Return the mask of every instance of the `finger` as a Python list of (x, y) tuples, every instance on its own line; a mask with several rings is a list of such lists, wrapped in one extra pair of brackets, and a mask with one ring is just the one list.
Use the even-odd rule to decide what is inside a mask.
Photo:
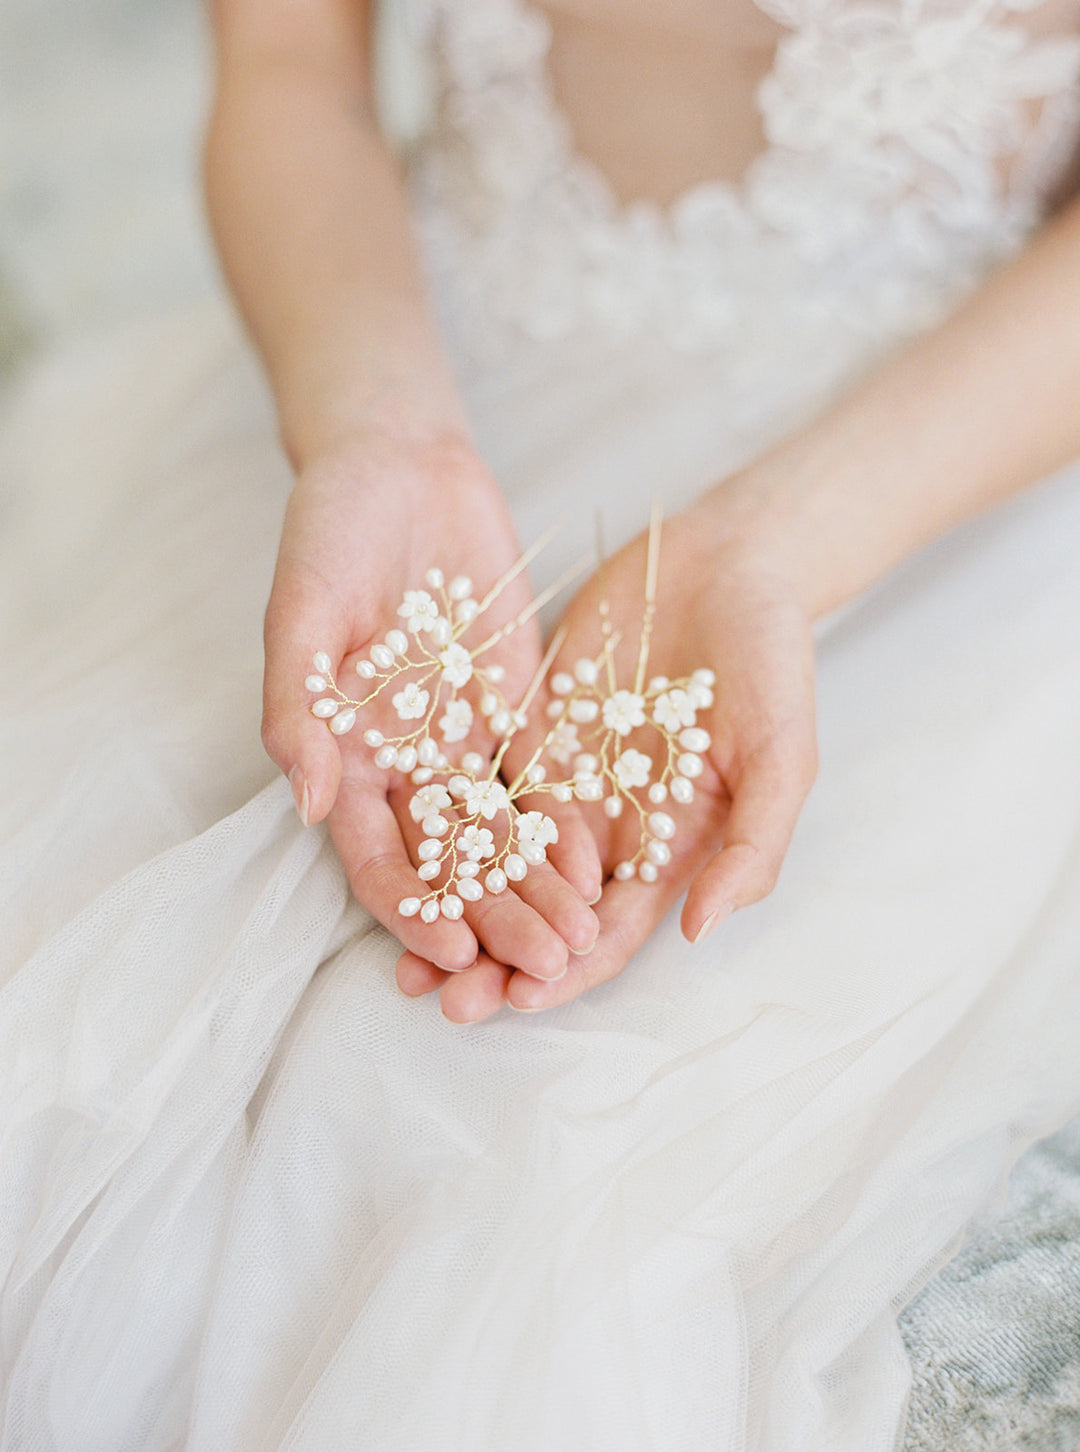
[(463, 973), (450, 976), (444, 983), (440, 997), (441, 1009), (445, 1017), (456, 1023), (478, 1022), (497, 1012), (504, 1005), (507, 985), (511, 976), (512, 969), (481, 952), (475, 964)]
[(415, 953), (407, 951), (401, 955), (396, 966), (395, 975), (398, 986), (405, 995), (411, 997), (420, 997), (440, 987), (453, 976)]
[(636, 880), (624, 882), (609, 880), (596, 910), (600, 923), (600, 932), (596, 945), (589, 954), (570, 958), (567, 973), (559, 981), (544, 983), (517, 972), (507, 984), (506, 997), (510, 1006), (523, 1011), (536, 1011), (564, 1004), (588, 989), (616, 977), (662, 919), (677, 895), (677, 887), (672, 884), (646, 884)]
[[(599, 921), (594, 910), (549, 862), (530, 867), (526, 878), (514, 884), (515, 894), (550, 926), (570, 953), (579, 954), (591, 951), (599, 932)], [(495, 957), (503, 957), (497, 951)]]
[(417, 897), (420, 885), (395, 816), (375, 780), (352, 781), (345, 778), (329, 820), (330, 834), (357, 900), (410, 950), (447, 971), (460, 971), (475, 962), (479, 946), (470, 927), (464, 920), (452, 921), (442, 917), (426, 924), (419, 916), (405, 917), (397, 910), (402, 899)]
[[(603, 871), (596, 838), (586, 823), (577, 802), (559, 803), (548, 793), (520, 798), (516, 804), (522, 812), (538, 810), (549, 816), (555, 823), (558, 831), (558, 840), (547, 848), (548, 859), (557, 874), (587, 906), (598, 900), (603, 885)], [(585, 951), (589, 945), (567, 939), (572, 951)], [(595, 919), (589, 929), (595, 935)]]
[(303, 572), (280, 561), (264, 622), (265, 659), (262, 736), (267, 753), (289, 778), (298, 810), (305, 825), (323, 820), (332, 808), (340, 785), (341, 761), (337, 743), (325, 722), (310, 714), (311, 694), (305, 687), (305, 679), (315, 673), (313, 658), (316, 651), (327, 651), (336, 670), (349, 644), (349, 620), (324, 583), (304, 578)]
[(697, 942), (739, 906), (745, 906), (766, 896), (774, 887), (800, 811), (812, 783), (817, 763), (813, 738), (808, 741), (788, 741), (769, 745), (748, 760), (734, 791), (725, 829), (723, 848), (706, 863), (692, 883), (681, 917), (682, 930), (688, 941)]

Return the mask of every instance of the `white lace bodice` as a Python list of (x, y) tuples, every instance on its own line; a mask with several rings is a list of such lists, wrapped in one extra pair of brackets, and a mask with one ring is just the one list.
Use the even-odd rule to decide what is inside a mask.
[(1059, 34), (1037, 39), (1024, 28), (1025, 0), (758, 0), (785, 29), (759, 96), (767, 145), (741, 182), (696, 185), (669, 207), (620, 204), (598, 169), (577, 154), (545, 69), (550, 33), (545, 16), (516, 0), (417, 0), (411, 19), (435, 58), (435, 104), (413, 170), (421, 222), (451, 328), (474, 354), (497, 357), (509, 344), (567, 339), (584, 329), (617, 340), (651, 327), (677, 348), (729, 349), (749, 359), (756, 338), (774, 354), (778, 338), (813, 348), (823, 335), (893, 336), (925, 326), (1031, 232), (1070, 159), (1080, 119), (1080, 37)]

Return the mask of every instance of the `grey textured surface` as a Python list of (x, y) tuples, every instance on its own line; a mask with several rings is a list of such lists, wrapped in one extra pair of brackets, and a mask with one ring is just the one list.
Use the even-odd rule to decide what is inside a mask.
[(905, 1312), (900, 1324), (915, 1375), (904, 1452), (1076, 1452), (1080, 1447), (1080, 1121), (1075, 1120), (1055, 1136), (1034, 1146), (1014, 1169), (1002, 1215), (944, 1268)]
[[(0, 8), (0, 361), (0, 378), (40, 347), (198, 296), (214, 285), (214, 269), (203, 228), (197, 181), (200, 122), (207, 91), (206, 41), (198, 0), (7, 0)], [(935, 1278), (904, 1314), (901, 1326), (915, 1373), (905, 1452), (1080, 1452), (1080, 1126), (1080, 1120), (1027, 1154), (1015, 1171), (1003, 1215)]]

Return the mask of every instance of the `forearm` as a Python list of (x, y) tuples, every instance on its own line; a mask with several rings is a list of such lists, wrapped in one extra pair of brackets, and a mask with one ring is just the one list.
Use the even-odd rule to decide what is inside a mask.
[(428, 308), (397, 166), (375, 131), (364, 74), (367, 59), (358, 40), (343, 56), (341, 34), (293, 48), (250, 38), (219, 18), (219, 76), (206, 150), (206, 183), (211, 218), (226, 274), (269, 372), (286, 447), (298, 467), (365, 424), (394, 428), (419, 439), (465, 430), (465, 423)]
[(803, 598), (815, 617), (845, 603), (927, 541), (1042, 478), (1080, 454), (1080, 206), (1074, 206), (1046, 228), (1023, 253), (994, 276), (949, 320), (899, 353), (812, 424), (747, 470), (731, 486), (754, 517), (788, 541), (797, 564)]

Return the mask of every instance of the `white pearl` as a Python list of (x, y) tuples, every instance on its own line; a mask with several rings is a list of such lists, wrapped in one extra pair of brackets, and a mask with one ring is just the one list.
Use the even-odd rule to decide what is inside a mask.
[(476, 775), (483, 771), (485, 766), (485, 758), (476, 752), (469, 752), (464, 755), (461, 764), (464, 771), (474, 775)]
[(505, 735), (510, 729), (512, 725), (512, 717), (510, 711), (505, 708), (500, 708), (490, 716), (490, 729), (499, 736)]
[(317, 717), (325, 719), (331, 717), (336, 714), (340, 707), (339, 702), (327, 697), (319, 700), (314, 703), (311, 708), (311, 713)]
[(631, 879), (637, 875), (637, 869), (634, 863), (629, 861), (622, 861), (614, 869), (614, 877), (619, 881), (626, 881)]
[(529, 767), (526, 773), (526, 779), (528, 783), (535, 785), (544, 781), (547, 774), (545, 767), (539, 763), (535, 763)]
[(599, 704), (594, 700), (578, 698), (570, 702), (568, 712), (570, 719), (580, 724), (590, 723), (596, 719), (599, 713)]
[(394, 654), (390, 647), (381, 643), (377, 643), (371, 649), (371, 658), (378, 667), (385, 669), (393, 665), (394, 661)]
[(440, 909), (438, 901), (434, 899), (430, 899), (422, 904), (420, 911), (420, 918), (426, 923), (430, 924), (435, 922), (440, 915)]
[(507, 876), (502, 869), (496, 868), (487, 874), (485, 882), (486, 890), (497, 896), (506, 890), (508, 882)]
[(591, 775), (596, 773), (600, 760), (592, 753), (580, 753), (574, 758), (573, 763), (575, 773), (581, 773)]
[(439, 876), (442, 870), (442, 865), (440, 861), (436, 860), (426, 861), (421, 863), (417, 870), (419, 877), (425, 881), (431, 880)]
[(350, 709), (341, 711), (332, 718), (329, 723), (330, 729), (336, 735), (346, 734), (355, 724), (356, 718), (355, 710)]
[(418, 855), (422, 861), (433, 861), (441, 858), (444, 848), (444, 844), (436, 838), (430, 837), (421, 842), (418, 849)]
[(711, 743), (711, 738), (706, 731), (698, 727), (691, 727), (680, 731), (678, 739), (680, 745), (690, 752), (699, 753), (706, 751)]
[(560, 718), (563, 714), (564, 706), (560, 700), (556, 699), (549, 702), (545, 708), (547, 717), (553, 720)]
[(425, 767), (433, 766), (438, 755), (438, 745), (431, 737), (423, 737), (418, 746), (418, 762)]
[(692, 689), (692, 698), (697, 709), (706, 709), (712, 705), (714, 701), (714, 693), (710, 688), (698, 685), (694, 685)]
[(573, 790), (568, 784), (560, 783), (552, 787), (552, 796), (557, 802), (566, 803), (572, 800), (573, 796)]
[(647, 883), (655, 883), (658, 878), (658, 870), (656, 866), (653, 862), (647, 860), (641, 863), (638, 869), (638, 874), (641, 880)]
[(402, 630), (396, 628), (389, 631), (386, 636), (386, 646), (397, 656), (406, 654), (408, 650), (408, 638)]
[(646, 846), (646, 852), (650, 861), (659, 866), (667, 866), (671, 860), (671, 851), (666, 842), (654, 839), (649, 841)]
[(508, 880), (516, 882), (524, 879), (527, 874), (528, 864), (522, 856), (516, 853), (511, 853), (504, 859), (503, 870)]
[(449, 892), (441, 899), (441, 913), (447, 919), (453, 921), (459, 920), (462, 916), (464, 911), (464, 904), (461, 897)]
[(671, 781), (671, 796), (677, 802), (684, 805), (691, 803), (694, 798), (694, 788), (692, 783), (683, 776), (674, 776)]
[(601, 800), (604, 794), (604, 787), (602, 782), (594, 778), (587, 779), (576, 782), (574, 789), (575, 794), (580, 801), (593, 802)]
[(384, 770), (393, 768), (397, 761), (398, 755), (397, 748), (387, 743), (377, 751), (374, 760), (377, 767)]
[(458, 773), (450, 778), (447, 788), (452, 797), (462, 798), (465, 796), (471, 784), (467, 778)]
[(528, 717), (526, 711), (518, 709), (513, 714), (513, 721), (516, 728), (520, 730), (525, 728), (528, 723)]
[(434, 774), (430, 767), (419, 767), (411, 773), (411, 779), (414, 784), (421, 785), (427, 784), (432, 778)]
[(435, 770), (444, 771), (448, 769), (450, 765), (449, 759), (444, 753), (440, 751), (434, 763)]
[(574, 675), (582, 685), (591, 686), (595, 684), (598, 678), (598, 668), (595, 662), (586, 658), (581, 658), (574, 664)]
[(444, 836), (449, 829), (449, 821), (438, 813), (423, 817), (422, 829), (428, 838), (436, 838)]
[(676, 763), (678, 772), (683, 776), (689, 778), (695, 778), (701, 774), (702, 768), (701, 760), (697, 755), (688, 752), (679, 756)]
[(373, 749), (377, 749), (385, 744), (385, 738), (381, 732), (373, 727), (364, 732), (363, 737), (364, 743)]
[(476, 600), (469, 598), (462, 601), (457, 607), (456, 612), (456, 616), (459, 621), (466, 623), (470, 623), (475, 620), (479, 612), (479, 605)]
[(622, 799), (617, 796), (609, 796), (604, 801), (603, 806), (606, 816), (611, 819), (618, 818), (622, 813), (624, 805)]
[(415, 897), (408, 897), (401, 900), (398, 905), (398, 911), (401, 916), (408, 918), (412, 917), (419, 913), (421, 908), (421, 902), (419, 898)]
[(473, 878), (458, 881), (457, 887), (460, 898), (466, 901), (473, 902), (479, 901), (483, 897), (484, 889), (480, 882)]
[(329, 656), (326, 652), (320, 651), (313, 656), (313, 663), (317, 672), (324, 675), (329, 674), (332, 670), (332, 663)]
[(570, 694), (574, 688), (574, 679), (570, 674), (564, 671), (560, 671), (553, 676), (550, 683), (554, 695), (563, 696)]
[(448, 590), (451, 600), (462, 601), (471, 595), (473, 586), (470, 578), (464, 575), (460, 575), (451, 580)]
[(325, 677), (321, 675), (313, 674), (307, 677), (305, 681), (305, 687), (310, 691), (315, 692), (324, 691), (327, 687), (327, 681)]
[(458, 866), (456, 874), (459, 878), (465, 879), (474, 878), (478, 876), (480, 869), (479, 864), (473, 861), (465, 861)]
[(505, 667), (498, 663), (494, 663), (486, 668), (486, 675), (489, 681), (496, 684), (500, 683), (505, 677)]
[(356, 663), (356, 670), (359, 676), (369, 680), (374, 678), (376, 674), (376, 669), (373, 663), (369, 660), (365, 658), (359, 658)]
[(663, 675), (654, 677), (650, 681), (648, 687), (648, 692), (661, 692), (667, 689), (670, 684), (670, 679)]
[(418, 762), (418, 754), (415, 747), (411, 745), (407, 745), (399, 749), (397, 764), (397, 769), (404, 773), (411, 772), (416, 766)]
[(439, 589), (443, 586), (445, 579), (443, 571), (437, 567), (430, 567), (425, 574), (425, 583), (432, 589)]
[(441, 648), (449, 644), (452, 638), (452, 629), (449, 622), (444, 618), (440, 618), (433, 627), (431, 633), (434, 643)]
[(716, 677), (714, 671), (707, 668), (699, 668), (692, 673), (691, 679), (695, 682), (706, 687), (711, 687), (715, 685)]
[(546, 862), (546, 852), (544, 848), (535, 842), (528, 842), (519, 845), (519, 853), (529, 865), (538, 866)]
[(669, 841), (676, 833), (676, 823), (671, 816), (663, 812), (653, 812), (648, 818), (648, 826), (653, 835), (662, 841)]
[(663, 803), (667, 799), (668, 793), (668, 788), (663, 782), (656, 782), (649, 787), (648, 796), (650, 802), (656, 805)]

